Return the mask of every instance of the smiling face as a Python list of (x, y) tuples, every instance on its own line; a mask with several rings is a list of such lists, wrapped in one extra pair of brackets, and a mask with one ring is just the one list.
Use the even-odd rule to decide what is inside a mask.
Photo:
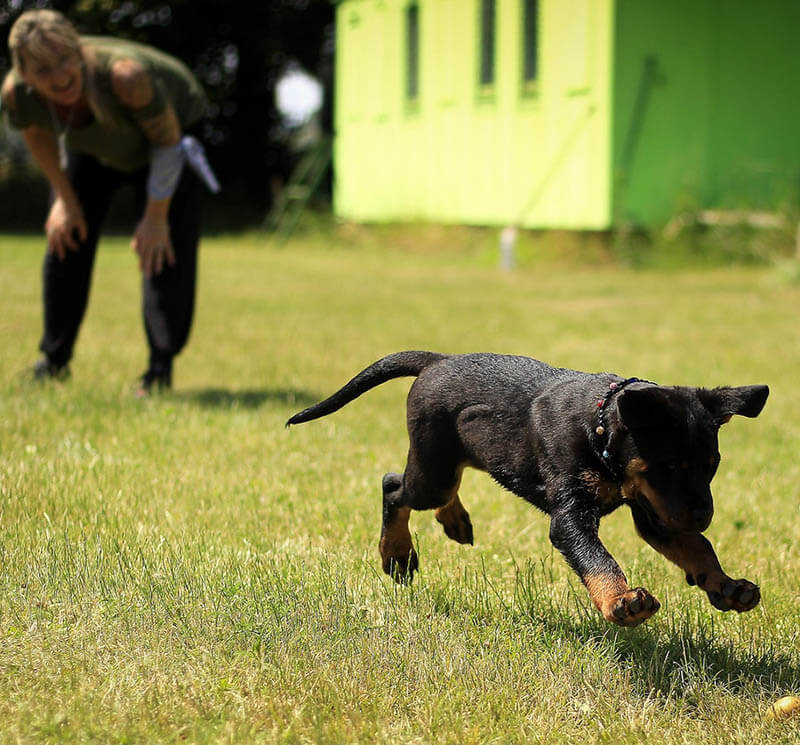
[(78, 51), (59, 45), (53, 44), (49, 55), (36, 58), (25, 51), (20, 52), (23, 60), (22, 76), (24, 81), (38, 93), (55, 103), (64, 106), (72, 106), (80, 99), (84, 86), (82, 58)]
[(71, 106), (80, 100), (84, 87), (84, 69), (80, 39), (74, 27), (63, 15), (55, 11), (37, 10), (23, 13), (14, 24), (9, 34), (9, 48), (15, 68), (22, 79), (40, 95), (58, 105)]

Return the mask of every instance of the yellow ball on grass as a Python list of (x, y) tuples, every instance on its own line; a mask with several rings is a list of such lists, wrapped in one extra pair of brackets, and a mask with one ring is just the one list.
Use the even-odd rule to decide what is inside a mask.
[(784, 696), (776, 701), (769, 709), (766, 715), (768, 719), (775, 720), (784, 720), (795, 717), (800, 717), (800, 697), (796, 696)]

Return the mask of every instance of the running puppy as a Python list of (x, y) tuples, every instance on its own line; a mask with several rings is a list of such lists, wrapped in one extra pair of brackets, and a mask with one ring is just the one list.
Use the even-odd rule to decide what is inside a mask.
[(715, 608), (740, 612), (752, 609), (760, 601), (760, 588), (746, 579), (733, 579), (725, 574), (709, 541), (702, 534), (712, 521), (713, 505), (710, 484), (719, 464), (718, 428), (736, 414), (754, 418), (761, 412), (770, 390), (764, 385), (714, 388), (665, 387), (634, 378), (625, 379), (610, 373), (592, 374), (554, 367), (526, 357), (485, 354), (449, 355), (420, 351), (391, 354), (366, 368), (332, 396), (290, 417), (287, 426), (329, 415), (375, 386), (397, 377), (416, 376), (406, 402), (410, 445), (405, 473), (383, 476), (383, 519), (379, 547), (384, 571), (399, 581), (410, 580), (419, 563), (409, 532), (410, 510), (433, 509), (447, 536), (460, 543), (473, 544), (473, 527), (458, 493), (463, 468), (468, 466), (487, 471), (498, 483), (550, 515), (550, 540), (580, 577), (596, 607), (610, 623), (635, 626), (657, 612), (661, 604), (645, 588), (630, 588), (623, 572), (598, 537), (599, 519), (624, 504), (630, 508), (637, 531), (647, 542), (685, 572), (687, 582), (704, 590)]

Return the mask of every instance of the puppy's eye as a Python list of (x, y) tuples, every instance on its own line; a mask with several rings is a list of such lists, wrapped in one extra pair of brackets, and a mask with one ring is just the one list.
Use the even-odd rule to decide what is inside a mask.
[(671, 462), (667, 464), (667, 468), (670, 472), (685, 471), (689, 469), (689, 463), (686, 461), (682, 461), (680, 462)]

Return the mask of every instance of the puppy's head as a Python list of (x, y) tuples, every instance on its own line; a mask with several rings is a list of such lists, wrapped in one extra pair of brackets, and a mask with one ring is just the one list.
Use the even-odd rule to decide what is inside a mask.
[(668, 530), (676, 532), (697, 532), (707, 529), (713, 515), (713, 503), (710, 485), (719, 463), (718, 429), (734, 415), (757, 417), (765, 404), (769, 391), (767, 386), (724, 387), (711, 390), (679, 387), (669, 388), (651, 386), (639, 389), (626, 389), (619, 394), (618, 407), (621, 420), (630, 435), (627, 476), (624, 488), (629, 498), (646, 501), (650, 509)]

